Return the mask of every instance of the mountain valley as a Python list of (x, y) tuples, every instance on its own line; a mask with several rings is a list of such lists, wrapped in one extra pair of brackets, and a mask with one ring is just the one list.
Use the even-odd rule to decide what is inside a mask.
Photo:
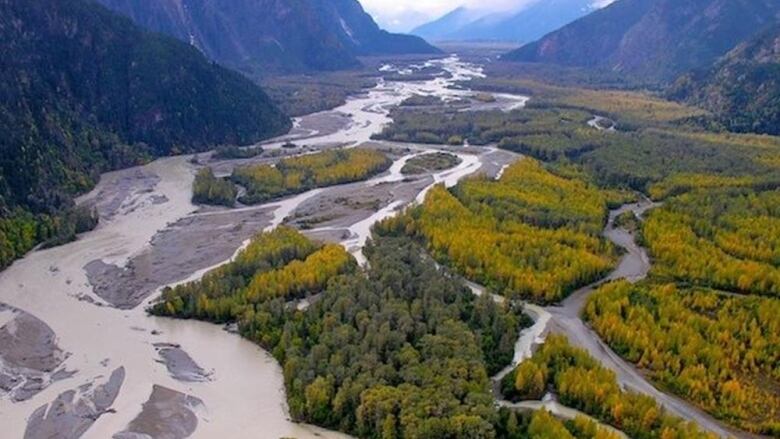
[(425, 2), (334, 0), (0, 0), (0, 95), (0, 420), (4, 437), (30, 439), (341, 438), (582, 439), (780, 438), (780, 35), (780, 8), (771, 0), (645, 0), (524, 2), (476, 2), (436, 5), (450, 14), (413, 32), (421, 37), (385, 32), (366, 11), (433, 16)]

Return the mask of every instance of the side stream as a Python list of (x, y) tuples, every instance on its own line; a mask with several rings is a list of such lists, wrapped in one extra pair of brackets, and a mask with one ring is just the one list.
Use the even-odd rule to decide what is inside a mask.
[[(631, 211), (641, 220), (647, 211), (660, 205), (644, 198), (638, 202), (624, 205), (610, 212), (603, 236), (625, 251), (616, 268), (607, 277), (575, 291), (558, 306), (541, 307), (531, 304), (524, 304), (524, 312), (536, 322), (521, 332), (515, 345), (515, 351), (512, 363), (492, 378), (495, 395), (499, 406), (521, 410), (536, 410), (544, 408), (562, 419), (573, 419), (578, 416), (590, 417), (576, 410), (562, 405), (555, 400), (554, 395), (547, 395), (543, 401), (523, 401), (516, 403), (503, 400), (500, 390), (501, 380), (521, 363), (532, 356), (535, 349), (543, 343), (547, 334), (554, 332), (566, 335), (572, 345), (584, 349), (605, 367), (614, 371), (621, 386), (625, 389), (650, 396), (674, 415), (697, 424), (702, 428), (723, 437), (748, 437), (732, 430), (688, 402), (658, 390), (632, 365), (613, 352), (599, 336), (582, 321), (580, 314), (587, 300), (600, 285), (614, 280), (626, 280), (633, 283), (646, 278), (651, 268), (651, 262), (646, 250), (637, 244), (632, 233), (615, 225), (616, 218), (625, 212)], [(488, 294), (485, 287), (465, 281), (476, 295)], [(502, 296), (492, 295), (495, 301), (503, 303), (506, 299)], [(625, 436), (610, 426), (599, 423), (602, 427)]]

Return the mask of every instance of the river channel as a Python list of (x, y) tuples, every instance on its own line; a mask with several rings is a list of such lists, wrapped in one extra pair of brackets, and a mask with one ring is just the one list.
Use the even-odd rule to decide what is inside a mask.
[[(206, 270), (230, 260), (252, 234), (317, 210), (342, 194), (371, 201), (306, 232), (313, 236), (342, 242), (359, 261), (371, 225), (423, 197), (433, 183), (456, 184), (461, 178), (479, 172), (494, 175), (518, 156), (491, 148), (462, 148), (455, 152), (462, 160), (456, 168), (410, 180), (399, 174), (403, 163), (416, 154), (449, 147), (396, 145), (396, 163), (388, 172), (369, 181), (307, 192), (278, 202), (234, 209), (199, 208), (191, 203), (191, 185), (198, 167), (189, 155), (161, 159), (144, 166), (105, 174), (95, 189), (77, 200), (97, 207), (101, 215), (101, 225), (69, 245), (33, 252), (0, 273), (0, 418), (5, 438), (71, 437), (104, 438), (173, 437), (257, 437), (258, 428), (265, 437), (345, 437), (341, 434), (292, 422), (288, 416), (281, 367), (266, 351), (215, 324), (150, 317), (144, 310), (164, 286), (199, 278)], [(442, 73), (425, 82), (379, 81), (375, 87), (332, 110), (298, 118), (290, 135), (262, 144), (265, 150), (280, 149), (288, 141), (305, 142), (308, 149), (361, 146), (390, 121), (390, 110), (414, 94), (438, 96), (446, 101), (461, 98), (472, 92), (450, 87), (457, 82), (482, 76), (481, 68), (452, 57), (425, 62), (424, 68), (437, 67)], [(525, 105), (525, 96), (500, 95), (493, 108), (508, 110)], [(325, 126), (334, 119), (336, 128)]]

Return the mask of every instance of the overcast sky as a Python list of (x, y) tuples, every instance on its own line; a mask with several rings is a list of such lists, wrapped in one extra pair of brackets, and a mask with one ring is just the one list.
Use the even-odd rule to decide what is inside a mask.
[(446, 13), (462, 5), (474, 8), (497, 10), (506, 10), (520, 7), (534, 0), (461, 0), (457, 1), (449, 0), (360, 0), (366, 10), (374, 16), (381, 26), (394, 31), (407, 31), (416, 26)]

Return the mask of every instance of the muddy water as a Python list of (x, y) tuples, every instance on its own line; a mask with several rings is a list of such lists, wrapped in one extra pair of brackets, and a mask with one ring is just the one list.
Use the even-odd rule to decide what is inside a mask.
[[(345, 144), (354, 146), (369, 141), (372, 135), (378, 133), (383, 126), (391, 122), (388, 112), (404, 100), (414, 95), (437, 96), (446, 101), (450, 101), (473, 95), (473, 91), (452, 88), (456, 83), (484, 77), (481, 67), (460, 61), (455, 55), (447, 58), (428, 61), (423, 66), (441, 69), (444, 75), (429, 81), (407, 82), (400, 82), (379, 80), (377, 86), (360, 96), (350, 99), (343, 105), (324, 113), (333, 113), (347, 115), (350, 121), (345, 128), (334, 133), (312, 137), (306, 136), (306, 144)], [(497, 106), (505, 110), (520, 108), (527, 102), (528, 98), (523, 96), (502, 95), (497, 100)], [(279, 149), (284, 143), (296, 139), (285, 136), (279, 139), (261, 144), (264, 149)], [(323, 112), (295, 119), (295, 125), (299, 127), (308, 125), (307, 119), (322, 117)]]
[[(113, 308), (94, 293), (83, 267), (96, 260), (122, 267), (149, 248), (157, 233), (177, 226), (184, 217), (231, 214), (223, 212), (200, 212), (189, 202), (195, 169), (186, 156), (158, 160), (147, 166), (105, 174), (97, 188), (81, 200), (96, 203), (104, 219), (98, 228), (70, 245), (32, 253), (0, 274), (0, 302), (21, 310), (46, 323), (57, 337), (57, 346), (68, 355), (62, 366), (76, 375), (52, 383), (31, 399), (15, 403), (0, 393), (0, 419), (4, 437), (23, 437), (25, 431), (57, 431), (56, 418), (44, 426), (27, 426), (29, 418), (38, 408), (57, 400), (61, 394), (106, 381), (120, 367), (126, 374), (110, 411), (100, 411), (91, 415), (97, 418), (82, 437), (103, 439), (121, 432), (141, 432), (166, 426), (141, 425), (145, 422), (173, 422), (180, 417), (149, 412), (162, 387), (167, 394), (198, 403), (181, 409), (188, 420), (187, 433), (194, 428), (191, 437), (257, 437), (260, 430), (263, 437), (344, 437), (340, 434), (289, 421), (280, 367), (269, 354), (253, 344), (212, 324), (148, 317), (143, 305), (125, 311)], [(453, 81), (481, 76), (479, 69), (452, 58), (430, 62), (448, 73), (448, 77), (419, 83), (380, 82), (377, 87), (332, 112), (350, 119), (344, 128), (334, 133), (319, 135), (313, 130), (298, 129), (309, 145), (361, 144), (389, 122), (388, 110), (413, 94), (431, 94), (454, 97), (469, 91), (448, 89)], [(414, 194), (403, 200), (392, 200), (367, 217), (344, 226), (351, 234), (347, 244), (359, 259), (372, 223), (395, 213), (396, 209), (418, 198)], [(192, 361), (191, 368), (202, 369), (209, 377), (202, 380), (177, 380), (154, 347), (162, 344), (175, 346)], [(269, 217), (265, 230), (280, 224), (302, 204), (322, 194), (326, 189), (311, 191), (289, 199), (247, 209), (263, 210)], [(435, 183), (451, 186), (463, 177), (488, 166), (483, 156), (463, 153), (459, 167), (432, 175), (423, 193)], [(180, 281), (197, 279), (210, 268), (187, 251), (178, 257), (184, 265), (190, 260), (191, 274)], [(400, 163), (395, 164), (383, 184), (401, 185)], [(273, 148), (296, 136), (265, 144), (263, 148)], [(509, 105), (518, 105), (520, 98), (504, 100)], [(7, 346), (0, 346), (0, 357), (6, 353)], [(299, 127), (306, 124), (305, 118), (295, 122)]]
[[(117, 413), (102, 415), (83, 437), (105, 438), (124, 430), (152, 393), (153, 385), (159, 385), (193, 395), (204, 402), (195, 437), (213, 437), (220, 433), (239, 438), (258, 425), (258, 417), (262, 415), (264, 430), (275, 437), (288, 436), (311, 437), (320, 430), (287, 422), (280, 367), (270, 356), (252, 344), (213, 325), (146, 317), (141, 306), (127, 312), (78, 300), (76, 296), (91, 293), (83, 268), (90, 260), (101, 258), (120, 264), (143, 249), (157, 230), (194, 210), (189, 201), (192, 170), (184, 158), (173, 158), (151, 164), (148, 169), (160, 177), (155, 193), (165, 195), (170, 201), (165, 204), (144, 203), (145, 193), (131, 195), (137, 204), (145, 206), (107, 222), (75, 243), (58, 248), (33, 253), (0, 274), (2, 301), (24, 310), (47, 323), (58, 336), (60, 349), (72, 353), (65, 363), (67, 369), (79, 371), (73, 378), (56, 382), (30, 400), (20, 403), (0, 402), (0, 415), (7, 437), (22, 437), (28, 417), (39, 407), (57, 398), (59, 394), (107, 376), (117, 367), (125, 367), (126, 377), (113, 407)], [(182, 382), (173, 379), (163, 364), (158, 363), (154, 343), (176, 343), (200, 366), (213, 372), (213, 381), (200, 383)], [(323, 431), (323, 437), (339, 437)]]
[(534, 324), (521, 332), (515, 344), (512, 362), (492, 378), (495, 383), (500, 383), (502, 379), (516, 368), (522, 362), (532, 357), (535, 348), (543, 343), (545, 339), (548, 324), (552, 316), (549, 312), (538, 306), (531, 304), (525, 304), (524, 308), (524, 312), (534, 320)]

